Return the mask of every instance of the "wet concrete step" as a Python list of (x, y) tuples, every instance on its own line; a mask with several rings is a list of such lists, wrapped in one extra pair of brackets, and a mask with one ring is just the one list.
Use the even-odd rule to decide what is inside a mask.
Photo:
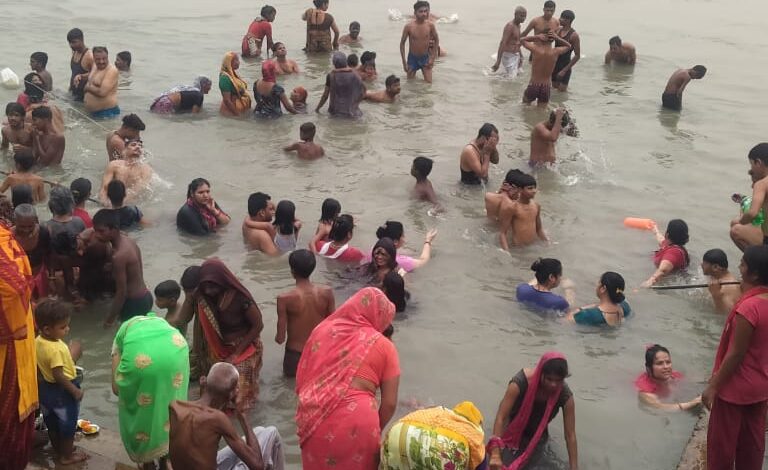
[(83, 450), (89, 455), (89, 459), (82, 463), (70, 465), (60, 465), (55, 463), (52, 448), (48, 445), (41, 449), (36, 450), (32, 460), (26, 469), (67, 470), (83, 469), (94, 470), (136, 470), (136, 465), (130, 459), (125, 451), (119, 434), (102, 428), (98, 434), (91, 436), (85, 436), (80, 433), (76, 435), (76, 446)]

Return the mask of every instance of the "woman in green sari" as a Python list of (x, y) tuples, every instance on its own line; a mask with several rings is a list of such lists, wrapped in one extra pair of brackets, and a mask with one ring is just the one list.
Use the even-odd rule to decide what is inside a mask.
[(188, 344), (177, 329), (153, 313), (143, 316), (135, 317), (123, 323), (114, 340), (112, 352), (112, 390), (119, 398), (119, 418), (121, 438), (129, 457), (146, 469), (155, 469), (155, 460), (159, 460), (160, 468), (167, 468), (165, 462), (169, 447), (169, 403), (174, 400), (186, 400), (189, 380)]

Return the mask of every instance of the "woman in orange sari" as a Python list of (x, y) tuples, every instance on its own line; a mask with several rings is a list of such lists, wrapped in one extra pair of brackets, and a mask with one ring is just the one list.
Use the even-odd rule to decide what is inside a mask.
[(246, 82), (240, 78), (236, 71), (239, 67), (240, 61), (236, 52), (228, 52), (223, 58), (219, 79), (219, 87), (222, 94), (222, 102), (220, 108), (221, 115), (237, 117), (243, 115), (250, 111), (251, 105), (251, 98), (248, 92), (248, 86)]
[[(304, 470), (316, 470), (332, 468), (336, 470), (374, 470), (378, 468), (381, 431), (393, 416), (396, 407), (400, 373), (398, 354), (394, 344), (381, 334), (394, 319), (395, 307), (380, 289), (368, 287), (359, 291), (315, 328), (308, 339), (298, 366), (296, 381), (298, 404), (296, 420)], [(381, 405), (376, 402), (376, 388), (381, 389)]]
[(0, 196), (0, 456), (2, 468), (10, 470), (20, 470), (25, 469), (31, 455), (34, 425), (34, 412), (38, 406), (38, 397), (34, 324), (31, 309), (31, 268), (25, 253), (10, 231), (11, 205), (7, 198)]
[(196, 294), (196, 311), (206, 344), (207, 353), (205, 357), (198, 357), (200, 375), (206, 375), (213, 364), (217, 362), (227, 362), (233, 364), (239, 372), (239, 387), (238, 404), (245, 410), (252, 409), (258, 397), (259, 389), (258, 379), (262, 363), (263, 346), (259, 336), (263, 328), (262, 315), (252, 296), (231, 271), (219, 259), (209, 259), (201, 265), (199, 275), (200, 282)]

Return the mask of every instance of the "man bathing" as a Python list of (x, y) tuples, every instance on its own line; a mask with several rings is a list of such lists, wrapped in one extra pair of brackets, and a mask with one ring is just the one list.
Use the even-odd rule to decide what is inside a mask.
[(609, 39), (609, 49), (605, 56), (605, 64), (607, 65), (612, 62), (620, 64), (634, 65), (636, 61), (636, 53), (635, 48), (631, 43), (623, 42), (619, 36), (614, 36)]
[(275, 213), (275, 205), (272, 201), (269, 195), (261, 192), (251, 193), (248, 199), (248, 214), (243, 221), (242, 230), (244, 240), (250, 249), (260, 251), (271, 256), (278, 256), (282, 253), (276, 245), (274, 241), (276, 231), (272, 223)]
[(543, 11), (543, 15), (532, 19), (520, 35), (525, 38), (532, 30), (534, 35), (540, 35), (551, 31), (555, 31), (559, 28), (560, 24), (558, 20), (554, 16), (556, 5), (554, 1), (549, 0), (544, 3)]
[(85, 46), (83, 32), (77, 28), (68, 31), (67, 38), (69, 45), (73, 52), (70, 63), (71, 71), (71, 76), (69, 89), (75, 101), (83, 101), (85, 92), (84, 91), (90, 72), (94, 66), (94, 60), (92, 52)]
[(464, 147), (460, 156), (460, 166), (461, 182), (468, 185), (478, 185), (487, 180), (488, 176), (489, 163), (498, 164), (499, 160), (499, 154), (496, 148), (499, 140), (498, 129), (492, 123), (486, 123), (479, 129), (477, 137)]
[(496, 61), (492, 68), (493, 73), (498, 70), (500, 65), (503, 65), (506, 75), (514, 79), (522, 69), (522, 56), (520, 48), (520, 40), (521, 34), (520, 27), (527, 17), (527, 12), (524, 7), (519, 6), (515, 9), (515, 13), (513, 21), (508, 22), (504, 28), (501, 40), (499, 44)]
[(314, 123), (308, 122), (300, 125), (300, 142), (296, 142), (291, 145), (284, 147), (284, 151), (288, 152), (292, 151), (296, 151), (299, 159), (306, 160), (313, 160), (324, 156), (325, 155), (323, 147), (313, 142), (316, 131), (316, 127)]
[(532, 166), (542, 164), (550, 164), (555, 162), (556, 158), (555, 144), (559, 137), (563, 128), (567, 127), (569, 120), (569, 116), (563, 107), (551, 112), (548, 120), (538, 123), (533, 129), (531, 133), (530, 156), (529, 162)]
[(723, 250), (719, 249), (711, 249), (704, 254), (701, 266), (703, 274), (709, 277), (709, 292), (713, 301), (716, 313), (725, 315), (729, 313), (742, 294), (741, 288), (739, 284), (729, 285), (721, 285), (725, 283), (738, 281), (728, 270), (728, 261), (727, 256)]
[(123, 182), (126, 188), (128, 196), (125, 200), (130, 203), (136, 201), (138, 195), (148, 188), (154, 173), (151, 167), (146, 162), (142, 161), (143, 149), (141, 140), (130, 140), (124, 150), (121, 159), (110, 161), (106, 168), (102, 180), (102, 186), (99, 194), (99, 198), (104, 205), (108, 205), (109, 201), (107, 195), (108, 184), (113, 180), (117, 179)]
[[(730, 236), (738, 248), (743, 251), (749, 246), (754, 243), (750, 234), (751, 224), (758, 215), (761, 209), (768, 210), (768, 141), (756, 145), (750, 150), (748, 157), (750, 168), (748, 172), (753, 182), (752, 187), (753, 191), (750, 209), (744, 212), (740, 218), (731, 221)], [(768, 244), (768, 220), (764, 220), (762, 226), (763, 244)]]
[(31, 149), (25, 148), (15, 152), (13, 157), (15, 165), (15, 172), (9, 174), (0, 186), (0, 194), (21, 185), (28, 185), (32, 192), (34, 203), (43, 202), (46, 198), (44, 179), (31, 171), (35, 161), (33, 154)]
[(281, 42), (276, 42), (272, 48), (274, 55), (274, 62), (276, 66), (276, 75), (283, 75), (299, 73), (300, 71), (298, 64), (293, 60), (287, 58), (287, 50), (285, 44)]
[(52, 91), (52, 82), (53, 82), (51, 74), (47, 70), (48, 55), (44, 52), (34, 52), (30, 57), (30, 68), (39, 75), (43, 82), (43, 89), (48, 92)]
[(396, 98), (401, 92), (400, 79), (394, 75), (389, 75), (385, 81), (385, 89), (377, 91), (366, 91), (364, 99), (371, 102), (378, 103), (391, 103), (395, 102)]
[(707, 71), (706, 67), (702, 65), (697, 65), (690, 69), (680, 69), (674, 72), (670, 78), (662, 95), (662, 107), (672, 110), (678, 111), (682, 109), (682, 98), (685, 88), (692, 79), (700, 79), (704, 77)]
[(0, 145), (1, 150), (6, 150), (12, 146), (14, 150), (25, 148), (32, 149), (32, 130), (31, 125), (27, 125), (25, 121), (26, 112), (24, 108), (20, 103), (12, 102), (7, 104), (5, 112), (7, 118), (8, 124), (2, 127), (2, 142)]
[(360, 23), (356, 21), (352, 21), (349, 26), (349, 33), (341, 36), (339, 39), (339, 43), (342, 44), (352, 45), (353, 44), (360, 44), (363, 38), (359, 36), (361, 28)]
[(98, 46), (93, 48), (93, 59), (95, 67), (91, 69), (84, 90), (84, 102), (86, 110), (90, 112), (92, 117), (97, 118), (106, 118), (115, 117), (120, 114), (120, 110), (117, 100), (117, 93), (119, 73), (116, 67), (109, 62), (107, 47)]
[(141, 119), (135, 114), (129, 114), (122, 117), (122, 124), (120, 128), (114, 131), (107, 136), (106, 143), (109, 162), (120, 158), (128, 142), (133, 140), (140, 141), (141, 137), (140, 132), (145, 130), (145, 125)]
[(566, 91), (570, 80), (572, 67), (580, 60), (580, 38), (577, 32), (572, 28), (572, 24), (575, 19), (575, 14), (570, 10), (565, 10), (561, 13), (559, 22), (560, 26), (556, 32), (557, 37), (570, 44), (571, 48), (558, 56), (551, 79), (554, 87), (562, 92)]
[[(425, 82), (432, 83), (432, 70), (436, 58), (436, 54), (430, 54), (430, 40), (434, 41), (434, 50), (439, 50), (439, 38), (434, 24), (429, 19), (430, 6), (427, 1), (419, 0), (414, 5), (414, 13), (415, 19), (406, 24), (403, 30), (400, 45), (400, 51), (403, 67), (409, 79), (415, 77), (416, 73), (421, 69)], [(406, 60), (405, 51), (405, 42), (409, 41), (409, 52)]]
[(61, 164), (65, 148), (65, 137), (54, 129), (52, 121), (53, 115), (49, 107), (37, 107), (32, 112), (32, 133), (33, 141), (32, 145), (33, 155), (37, 163), (43, 166), (57, 165)]
[[(523, 95), (523, 103), (529, 104), (536, 100), (538, 106), (544, 106), (548, 104), (552, 85), (552, 77), (556, 63), (561, 54), (567, 53), (572, 47), (569, 43), (550, 31), (549, 33), (523, 38), (520, 45), (532, 52), (532, 70), (529, 84)], [(553, 40), (560, 45), (552, 47)]]
[(502, 203), (499, 211), (498, 218), (500, 227), (499, 238), (501, 248), (507, 251), (509, 250), (509, 233), (511, 229), (512, 245), (517, 246), (529, 245), (538, 240), (549, 241), (543, 229), (541, 219), (541, 210), (539, 204), (533, 201), (537, 190), (537, 182), (533, 176), (526, 174), (516, 175), (516, 180), (519, 190), (517, 200), (507, 204)]

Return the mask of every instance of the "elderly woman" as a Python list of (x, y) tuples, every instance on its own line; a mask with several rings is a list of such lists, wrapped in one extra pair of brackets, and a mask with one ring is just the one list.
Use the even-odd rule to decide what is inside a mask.
[(228, 224), (231, 219), (219, 206), (215, 201), (211, 195), (211, 186), (208, 180), (201, 178), (195, 178), (188, 186), (187, 197), (187, 201), (178, 211), (176, 220), (177, 228), (183, 232), (191, 235), (204, 236), (216, 231), (218, 226)]
[(189, 377), (189, 362), (187, 342), (177, 329), (153, 313), (142, 316), (134, 317), (122, 324), (115, 337), (112, 349), (112, 391), (118, 398), (118, 412), (121, 438), (129, 457), (144, 469), (156, 469), (155, 461), (160, 459), (160, 468), (165, 468), (165, 462), (169, 449), (169, 404), (175, 400), (186, 400)]
[(238, 55), (234, 52), (228, 52), (223, 59), (219, 77), (219, 88), (222, 94), (222, 102), (220, 108), (220, 113), (225, 116), (242, 116), (251, 109), (251, 98), (248, 92), (248, 85), (236, 72), (240, 65), (240, 61)]
[(688, 266), (690, 261), (688, 253), (684, 246), (689, 240), (688, 226), (683, 220), (679, 219), (670, 220), (664, 235), (659, 232), (658, 228), (654, 227), (655, 235), (659, 244), (659, 250), (656, 251), (653, 257), (654, 264), (657, 269), (643, 284), (644, 287), (650, 287), (664, 277), (676, 272), (685, 270)]
[(360, 102), (364, 99), (366, 90), (364, 84), (360, 78), (352, 69), (347, 66), (346, 56), (340, 52), (335, 52), (332, 57), (332, 61), (334, 68), (327, 76), (326, 81), (326, 88), (315, 111), (320, 111), (328, 96), (330, 98), (329, 113), (334, 116), (354, 118), (362, 116), (359, 106)]
[[(301, 19), (306, 21), (307, 26), (305, 51), (309, 53), (322, 52), (328, 52), (338, 49), (339, 30), (333, 17), (327, 12), (329, 5), (329, 0), (313, 0), (315, 7), (306, 10)], [(333, 32), (333, 40), (331, 40), (331, 29)]]
[(555, 352), (548, 352), (541, 357), (535, 369), (524, 368), (511, 379), (498, 409), (493, 428), (493, 437), (489, 440), (486, 450), (490, 453), (489, 466), (491, 470), (515, 470), (524, 468), (534, 454), (538, 454), (548, 439), (548, 425), (563, 408), (563, 425), (569, 459), (570, 470), (578, 469), (577, 445), (575, 429), (575, 404), (572, 393), (565, 380), (569, 373), (567, 361), (562, 354)]
[(263, 326), (262, 315), (251, 294), (228, 268), (219, 259), (209, 259), (202, 264), (199, 271), (199, 283), (194, 297), (195, 309), (206, 344), (207, 357), (197, 357), (200, 375), (206, 375), (211, 365), (217, 362), (229, 362), (237, 368), (240, 374), (238, 404), (247, 411), (253, 408), (258, 397), (259, 389), (258, 378), (262, 363), (263, 346), (260, 337)]
[(645, 356), (645, 371), (636, 378), (635, 384), (640, 402), (649, 407), (666, 411), (679, 411), (688, 410), (698, 407), (701, 403), (701, 395), (688, 402), (664, 403), (660, 399), (667, 398), (671, 393), (671, 388), (683, 378), (682, 374), (672, 369), (672, 362), (669, 350), (661, 345), (655, 344), (646, 349)]
[(48, 294), (49, 288), (48, 269), (51, 240), (50, 234), (47, 229), (39, 224), (38, 217), (34, 206), (27, 204), (21, 204), (14, 209), (15, 225), (12, 230), (14, 235), (26, 254), (32, 270), (32, 299), (45, 298)]
[(203, 103), (204, 97), (210, 91), (212, 84), (210, 79), (199, 75), (191, 86), (178, 86), (171, 89), (155, 99), (150, 107), (150, 111), (160, 114), (187, 113), (185, 112), (197, 113), (201, 111)]
[(293, 114), (298, 113), (289, 100), (283, 87), (276, 83), (276, 66), (273, 60), (267, 60), (262, 63), (262, 80), (258, 80), (254, 83), (253, 90), (256, 103), (254, 114), (256, 116), (266, 118), (274, 118), (282, 116), (281, 102), (287, 111)]
[[(395, 307), (379, 289), (368, 287), (359, 291), (315, 328), (308, 339), (297, 369), (296, 389), (298, 400), (296, 420), (304, 470), (315, 470), (327, 468), (327, 462), (334, 462), (338, 469), (374, 469), (378, 467), (381, 431), (393, 416), (396, 407), (400, 373), (398, 354), (394, 344), (382, 335), (394, 318)], [(376, 403), (376, 390), (381, 390), (381, 404)]]
[(625, 282), (623, 278), (620, 274), (613, 272), (604, 272), (600, 278), (596, 287), (596, 294), (599, 300), (598, 304), (587, 306), (574, 310), (569, 313), (569, 319), (579, 324), (595, 326), (609, 325), (610, 326), (619, 326), (623, 321), (627, 317), (632, 313), (631, 309), (624, 296)]

